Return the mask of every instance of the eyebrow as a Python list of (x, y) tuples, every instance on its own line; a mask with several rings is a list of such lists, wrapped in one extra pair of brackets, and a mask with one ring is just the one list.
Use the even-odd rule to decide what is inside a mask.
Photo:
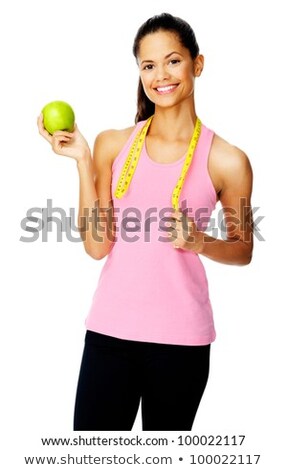
[[(183, 55), (179, 53), (180, 52), (174, 51), (170, 53), (165, 56), (164, 59), (168, 59), (171, 55), (176, 54), (180, 55), (181, 56)], [(144, 63), (152, 63), (155, 61), (151, 60), (144, 60), (141, 62), (141, 66)]]

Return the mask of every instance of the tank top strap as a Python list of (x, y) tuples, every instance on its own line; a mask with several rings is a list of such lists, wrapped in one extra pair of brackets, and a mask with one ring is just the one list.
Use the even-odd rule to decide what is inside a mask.
[(201, 135), (200, 139), (198, 143), (197, 155), (193, 164), (196, 169), (197, 179), (200, 183), (202, 190), (207, 192), (205, 193), (210, 195), (210, 202), (212, 209), (214, 208), (217, 200), (216, 192), (212, 182), (208, 167), (209, 157), (214, 135), (216, 133), (211, 129), (202, 124)]
[(201, 160), (203, 165), (206, 165), (209, 155), (214, 135), (214, 131), (202, 124), (202, 131), (201, 148), (201, 152), (204, 158)]
[(114, 159), (112, 167), (113, 172), (116, 167), (118, 164), (123, 163), (133, 142), (139, 130), (143, 127), (146, 122), (146, 120), (142, 121), (139, 121), (131, 133), (128, 139), (120, 151), (115, 159)]

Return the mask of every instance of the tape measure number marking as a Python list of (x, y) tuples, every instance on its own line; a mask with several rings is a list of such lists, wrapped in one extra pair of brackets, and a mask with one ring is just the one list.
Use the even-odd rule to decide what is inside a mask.
[[(147, 132), (153, 117), (152, 115), (146, 122), (142, 129), (138, 132), (132, 144), (125, 162), (122, 169), (115, 191), (115, 197), (119, 199), (122, 198), (127, 191), (135, 171), (141, 152)], [(172, 205), (175, 210), (178, 210), (180, 194), (185, 180), (187, 172), (191, 164), (193, 157), (201, 132), (201, 122), (199, 118), (197, 118), (193, 134), (189, 144), (187, 154), (182, 169), (181, 174), (173, 191), (172, 196)]]

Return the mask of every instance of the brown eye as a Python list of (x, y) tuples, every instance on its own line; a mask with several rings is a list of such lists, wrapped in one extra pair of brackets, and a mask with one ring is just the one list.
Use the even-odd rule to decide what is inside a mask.
[(153, 66), (154, 68), (153, 64), (149, 64), (145, 66), (144, 65), (143, 70), (152, 70)]

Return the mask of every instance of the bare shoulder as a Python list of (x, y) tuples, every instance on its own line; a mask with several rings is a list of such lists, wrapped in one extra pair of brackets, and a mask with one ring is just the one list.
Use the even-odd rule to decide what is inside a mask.
[(209, 162), (209, 170), (214, 183), (217, 193), (220, 193), (224, 187), (228, 182), (244, 178), (249, 180), (252, 176), (252, 168), (248, 157), (244, 151), (228, 142), (217, 134), (214, 134), (213, 142), (211, 148)]
[(249, 161), (248, 157), (245, 152), (236, 146), (231, 144), (217, 134), (214, 135), (212, 150), (213, 158), (217, 163), (229, 168), (229, 167), (234, 169), (234, 167), (245, 165)]
[(119, 130), (115, 129), (104, 130), (98, 134), (95, 140), (93, 154), (93, 158), (95, 162), (96, 162), (111, 166), (114, 160), (128, 139), (135, 128), (135, 125), (127, 128)]
[(135, 126), (121, 130), (115, 130), (113, 129), (100, 132), (95, 139), (93, 153), (92, 164), (95, 177), (95, 186), (97, 194), (101, 202), (102, 207), (108, 207), (112, 199), (111, 195), (112, 163), (122, 148), (129, 137)]

